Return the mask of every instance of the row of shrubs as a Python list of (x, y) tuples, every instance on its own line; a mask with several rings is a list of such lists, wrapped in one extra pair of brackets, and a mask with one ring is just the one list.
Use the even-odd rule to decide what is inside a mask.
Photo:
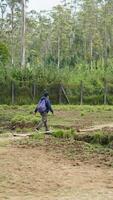
[(13, 127), (17, 128), (15, 127), (19, 128), (32, 127), (36, 124), (37, 124), (38, 118), (37, 116), (33, 116), (29, 115), (24, 116), (20, 115), (19, 117), (19, 115), (11, 119), (11, 125), (12, 129)]

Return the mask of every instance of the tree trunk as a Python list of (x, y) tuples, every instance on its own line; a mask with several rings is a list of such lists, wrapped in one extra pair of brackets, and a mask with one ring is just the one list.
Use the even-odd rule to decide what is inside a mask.
[(60, 84), (59, 89), (59, 104), (62, 104), (62, 97), (61, 99), (62, 95), (62, 89)]
[(12, 99), (12, 103), (13, 105), (15, 100), (14, 87), (14, 83), (12, 81), (11, 86), (11, 91)]
[(58, 70), (60, 67), (60, 36), (58, 36)]
[(83, 105), (83, 82), (81, 80), (80, 87), (80, 104)]
[(12, 32), (11, 39), (11, 63), (13, 67), (14, 63), (14, 7), (12, 4), (11, 11), (11, 28)]
[(70, 102), (65, 90), (63, 86), (61, 86), (61, 89), (67, 102), (69, 105), (70, 103)]
[(1, 30), (3, 30), (4, 24), (4, 12), (5, 14), (7, 4), (3, 2), (2, 4), (2, 1), (0, 5), (1, 11)]
[(91, 35), (90, 48), (90, 53), (91, 65), (91, 71), (93, 68), (93, 64), (92, 60), (93, 54), (93, 44), (92, 37)]
[(22, 0), (22, 33), (21, 46), (21, 67), (25, 67), (25, 27), (26, 29), (25, 24), (26, 20), (25, 15), (25, 0)]
[(36, 92), (36, 86), (34, 82), (33, 87), (33, 100), (35, 100)]
[(104, 69), (106, 70), (108, 64), (108, 60), (107, 47), (107, 30), (106, 19), (107, 13), (106, 4), (105, 7), (105, 12), (104, 10), (105, 14), (105, 18), (104, 31)]
[(104, 83), (104, 105), (108, 104), (107, 103), (107, 80), (105, 78)]

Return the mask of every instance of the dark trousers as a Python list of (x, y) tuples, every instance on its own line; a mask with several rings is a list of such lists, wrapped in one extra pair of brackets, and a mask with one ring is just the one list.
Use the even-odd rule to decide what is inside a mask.
[(37, 129), (40, 130), (40, 127), (41, 129), (44, 124), (45, 130), (46, 131), (50, 130), (48, 128), (47, 119), (47, 115), (49, 114), (45, 113), (41, 113), (41, 118), (42, 118), (40, 122), (38, 124)]

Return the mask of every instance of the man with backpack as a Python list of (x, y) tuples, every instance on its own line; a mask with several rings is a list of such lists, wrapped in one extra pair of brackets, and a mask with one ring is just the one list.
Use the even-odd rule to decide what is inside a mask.
[(49, 130), (47, 122), (47, 116), (49, 111), (52, 112), (53, 115), (53, 110), (51, 106), (50, 99), (49, 101), (49, 96), (48, 92), (44, 92), (44, 94), (40, 100), (35, 110), (35, 115), (38, 111), (39, 112), (42, 118), (38, 125), (36, 129), (39, 130), (40, 130), (40, 128), (44, 125), (46, 133), (48, 130), (49, 132)]

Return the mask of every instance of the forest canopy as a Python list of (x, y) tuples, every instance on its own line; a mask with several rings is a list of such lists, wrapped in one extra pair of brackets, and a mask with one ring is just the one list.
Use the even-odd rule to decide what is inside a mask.
[[(14, 82), (16, 84), (25, 84), (26, 81), (33, 84), (44, 85), (44, 86), (54, 84), (75, 85), (81, 87), (81, 80), (86, 90), (86, 94), (88, 95), (92, 94), (97, 95), (100, 91), (104, 93), (108, 84), (110, 95), (112, 99), (113, 79), (112, 81), (113, 69), (113, 0), (76, 0), (70, 1), (63, 0), (61, 5), (55, 7), (49, 11), (42, 11), (38, 12), (34, 10), (28, 12), (26, 7), (29, 3), (29, 1), (21, 0), (0, 0), (0, 70), (1, 74), (0, 77), (1, 87), (3, 88), (4, 83)], [(68, 92), (72, 94), (72, 90)]]

